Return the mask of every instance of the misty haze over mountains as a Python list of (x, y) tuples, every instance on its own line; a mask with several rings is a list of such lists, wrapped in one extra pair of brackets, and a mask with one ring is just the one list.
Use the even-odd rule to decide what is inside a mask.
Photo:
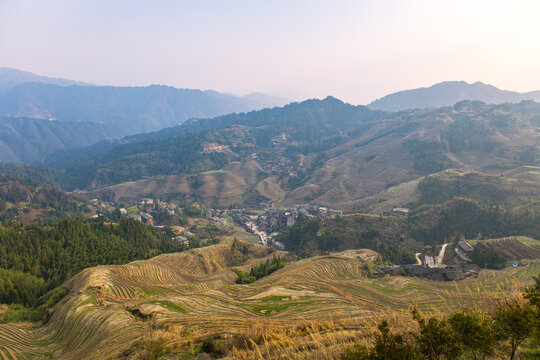
[[(38, 163), (55, 151), (87, 146), (108, 139), (118, 139), (128, 135), (140, 134), (175, 126), (193, 118), (206, 119), (233, 113), (239, 113), (285, 105), (290, 102), (288, 99), (255, 92), (242, 97), (210, 90), (182, 89), (159, 85), (134, 87), (97, 86), (76, 81), (47, 77), (8, 68), (0, 68), (0, 162)], [(400, 91), (375, 100), (367, 106), (372, 109), (391, 111), (419, 108), (450, 106), (462, 100), (476, 100), (495, 104), (507, 102), (515, 103), (529, 99), (540, 101), (540, 91), (524, 93), (504, 90), (479, 82), (469, 84), (463, 81), (437, 83), (431, 87)]]
[(236, 112), (248, 111), (285, 104), (287, 100), (256, 93), (243, 97), (220, 93), (212, 90), (203, 91), (195, 89), (179, 89), (167, 86), (154, 85), (139, 87), (87, 86), (70, 80), (52, 79), (10, 69), (0, 69), (0, 88), (6, 91), (0, 98), (0, 115), (44, 119), (57, 119), (62, 121), (95, 122), (118, 128), (123, 135), (152, 131), (179, 124), (190, 118), (197, 117), (206, 118)]
[(78, 85), (83, 86), (91, 86), (91, 84), (70, 80), (37, 75), (29, 72), (8, 68), (4, 68), (0, 67), (0, 96), (5, 94), (18, 85), (31, 82), (36, 83), (40, 83), (64, 86)]

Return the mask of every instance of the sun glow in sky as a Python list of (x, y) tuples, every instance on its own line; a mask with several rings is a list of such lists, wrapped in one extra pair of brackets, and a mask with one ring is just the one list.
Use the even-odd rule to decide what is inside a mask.
[(355, 104), (365, 104), (392, 92), (429, 85), (446, 80), (482, 81), (507, 90), (525, 91), (540, 90), (540, 1), (385, 0), (369, 1), (271, 0), (195, 0), (191, 1), (93, 0), (0, 0), (0, 67), (11, 67), (40, 74), (106, 85), (137, 85), (164, 84), (182, 88), (214, 89), (243, 95), (255, 91), (265, 92), (297, 99), (332, 95)]

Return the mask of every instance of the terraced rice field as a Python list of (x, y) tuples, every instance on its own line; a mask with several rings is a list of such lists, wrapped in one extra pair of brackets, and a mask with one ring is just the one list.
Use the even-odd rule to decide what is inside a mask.
[(497, 252), (502, 254), (505, 258), (513, 260), (532, 259), (536, 259), (540, 258), (540, 242), (530, 238), (520, 239), (513, 237), (509, 238), (493, 239), (485, 242), (485, 244), (491, 247)]
[[(175, 254), (165, 254), (152, 259), (119, 266), (100, 266), (84, 270), (66, 283), (71, 292), (56, 306), (50, 322), (46, 325), (12, 324), (0, 325), (0, 359), (113, 359), (126, 356), (136, 343), (146, 338), (150, 331), (164, 324), (183, 330), (182, 341), (194, 336), (202, 337), (217, 332), (229, 334), (242, 332), (260, 325), (288, 328), (292, 325), (315, 321), (321, 324), (332, 324), (337, 340), (344, 341), (352, 336), (349, 328), (363, 326), (381, 316), (406, 317), (410, 307), (415, 306), (426, 312), (443, 312), (466, 306), (489, 302), (513, 291), (529, 281), (540, 271), (540, 262), (536, 261), (503, 271), (483, 271), (478, 278), (454, 283), (445, 283), (410, 277), (369, 278), (364, 275), (362, 263), (345, 253), (341, 253), (297, 261), (254, 283), (246, 285), (235, 284), (236, 276), (230, 266), (226, 266), (231, 248), (231, 241), (204, 248)], [(251, 259), (237, 266), (245, 270), (270, 256), (262, 246), (249, 244)], [(320, 341), (330, 341), (322, 335)], [(289, 342), (287, 347), (297, 346)]]

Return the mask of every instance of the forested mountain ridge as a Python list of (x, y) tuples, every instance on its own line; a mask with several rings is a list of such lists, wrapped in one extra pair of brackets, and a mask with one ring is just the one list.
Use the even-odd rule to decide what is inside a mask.
[(39, 164), (49, 155), (57, 151), (83, 147), (93, 144), (103, 139), (113, 139), (121, 136), (121, 131), (114, 127), (95, 122), (68, 122), (12, 117), (0, 116), (0, 162), (9, 162)]
[(531, 100), (540, 101), (540, 91), (535, 91), (523, 93), (505, 90), (501, 90), (491, 85), (477, 82), (470, 84), (464, 81), (446, 81), (428, 87), (401, 91), (387, 95), (372, 102), (366, 106), (374, 109), (378, 109), (388, 111), (395, 111), (431, 107), (437, 107), (450, 106), (458, 102), (466, 100), (481, 101), (490, 104), (513, 103), (517, 103), (524, 100)]
[(92, 206), (82, 199), (76, 198), (49, 185), (44, 185), (31, 180), (19, 178), (11, 175), (0, 173), (0, 221), (16, 220), (25, 223), (30, 223), (36, 219), (49, 220), (92, 213)]
[(62, 86), (80, 85), (81, 86), (91, 86), (91, 84), (65, 79), (41, 76), (28, 72), (10, 68), (0, 67), (0, 96), (8, 92), (16, 86), (25, 83), (37, 83), (52, 84)]
[(24, 117), (81, 122), (98, 122), (122, 130), (122, 136), (157, 130), (179, 124), (192, 117), (213, 117), (224, 114), (262, 108), (268, 104), (260, 105), (258, 102), (209, 90), (205, 91), (189, 89), (179, 89), (167, 86), (154, 85), (143, 87), (83, 86), (74, 85), (65, 87), (51, 84), (35, 83), (25, 83), (16, 86), (0, 98), (0, 114), (16, 117)]
[[(400, 188), (409, 182), (415, 190), (414, 180), (450, 168), (527, 178), (528, 171), (522, 166), (538, 166), (540, 156), (538, 145), (540, 118), (540, 105), (533, 102), (496, 105), (465, 101), (450, 107), (388, 113), (350, 105), (330, 97), (323, 100), (311, 100), (278, 108), (224, 116), (213, 119), (191, 120), (182, 125), (154, 133), (130, 137), (123, 140), (98, 144), (70, 154), (58, 154), (46, 160), (76, 180), (75, 186), (84, 189), (96, 189), (129, 181), (151, 182), (155, 176), (178, 176), (177, 180), (169, 179), (189, 186), (188, 192), (197, 193), (218, 183), (220, 188), (242, 193), (236, 203), (265, 198), (287, 205), (312, 201), (331, 204), (343, 209), (372, 208), (389, 200), (394, 205), (411, 201), (399, 196), (413, 193)], [(247, 184), (238, 167), (225, 167), (236, 161), (257, 163), (261, 172), (256, 183), (240, 188), (240, 184)], [(223, 147), (218, 151), (204, 151), (205, 143)], [(219, 192), (213, 195), (212, 205), (220, 205)], [(220, 173), (206, 173), (218, 169), (226, 169)]]
[[(76, 177), (84, 177), (83, 188), (88, 187), (92, 188), (140, 179), (145, 176), (185, 174), (195, 174), (209, 170), (220, 168), (230, 161), (246, 160), (251, 157), (254, 151), (260, 151), (260, 157), (271, 157), (276, 155), (273, 149), (272, 139), (285, 133), (291, 144), (299, 144), (290, 147), (291, 156), (297, 156), (299, 152), (312, 153), (327, 149), (345, 141), (347, 137), (344, 131), (351, 132), (361, 132), (383, 118), (385, 113), (347, 104), (330, 97), (323, 100), (310, 100), (300, 103), (294, 103), (284, 107), (218, 117), (214, 119), (192, 120), (183, 125), (151, 134), (131, 137), (111, 143), (101, 143), (83, 150), (81, 156), (72, 161), (67, 154), (68, 163), (61, 161), (64, 153), (50, 158), (47, 162), (55, 165)], [(203, 143), (217, 143), (228, 147), (226, 151), (210, 152), (203, 151)]]

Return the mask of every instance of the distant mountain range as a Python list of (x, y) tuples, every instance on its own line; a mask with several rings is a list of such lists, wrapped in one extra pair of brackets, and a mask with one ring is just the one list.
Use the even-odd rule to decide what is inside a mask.
[(13, 69), (0, 68), (0, 162), (18, 162), (35, 163), (55, 151), (85, 146), (105, 139), (120, 138), (127, 135), (149, 132), (180, 124), (191, 118), (210, 118), (230, 113), (243, 112), (286, 104), (289, 100), (260, 93), (253, 93), (243, 97), (221, 93), (212, 90), (178, 89), (173, 87), (154, 85), (143, 87), (125, 87), (99, 86), (68, 80), (45, 77)]
[(208, 118), (236, 112), (242, 112), (283, 105), (288, 102), (287, 99), (279, 98), (259, 93), (253, 93), (243, 97), (221, 93), (212, 90), (180, 89), (168, 86), (155, 85), (140, 87), (91, 86), (68, 80), (48, 78), (12, 69), (1, 68), (0, 73), (0, 115), (42, 119), (56, 119), (62, 121), (93, 122), (105, 124), (119, 129), (123, 136), (127, 135), (152, 131), (179, 124), (190, 118)]
[(458, 102), (465, 100), (476, 100), (484, 102), (488, 104), (513, 103), (517, 103), (524, 100), (531, 100), (540, 101), (540, 91), (536, 91), (524, 93), (499, 89), (491, 85), (478, 82), (471, 84), (464, 81), (449, 81), (439, 83), (429, 87), (400, 91), (383, 97), (374, 101), (367, 105), (369, 108), (388, 111), (398, 111), (408, 109), (417, 109), (431, 107), (436, 107), (451, 106)]
[(90, 145), (104, 139), (111, 139), (121, 137), (121, 133), (117, 128), (94, 122), (69, 122), (41, 120), (37, 119), (5, 117), (0, 116), (0, 162), (39, 163), (48, 155), (60, 150), (66, 150)]
[(32, 73), (9, 68), (0, 68), (0, 95), (4, 95), (18, 85), (26, 83), (40, 83), (57, 85), (62, 86), (80, 85), (81, 86), (91, 86), (91, 84), (70, 80), (49, 77), (37, 75)]
[(266, 107), (268, 102), (263, 105), (254, 101), (213, 91), (204, 91), (188, 89), (178, 89), (171, 87), (154, 85), (143, 87), (79, 86), (75, 85), (66, 87), (56, 85), (35, 83), (26, 83), (17, 86), (0, 98), (0, 114), (8, 116), (49, 119), (56, 119), (62, 121), (95, 122), (113, 126), (121, 130), (122, 135), (127, 135), (152, 131), (179, 124), (190, 118), (204, 118), (237, 112), (243, 112)]

